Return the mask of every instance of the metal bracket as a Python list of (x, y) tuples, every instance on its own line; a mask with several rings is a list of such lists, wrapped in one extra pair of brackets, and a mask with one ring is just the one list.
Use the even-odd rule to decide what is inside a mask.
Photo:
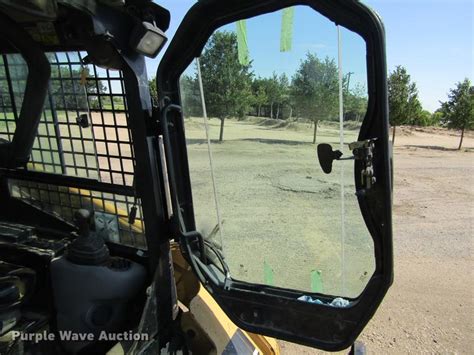
[(352, 151), (356, 160), (362, 160), (364, 163), (364, 168), (361, 172), (361, 183), (365, 186), (367, 190), (372, 188), (376, 181), (376, 177), (374, 175), (373, 158), (374, 156), (375, 142), (378, 138), (366, 139), (368, 140), (354, 142), (349, 144), (349, 147)]

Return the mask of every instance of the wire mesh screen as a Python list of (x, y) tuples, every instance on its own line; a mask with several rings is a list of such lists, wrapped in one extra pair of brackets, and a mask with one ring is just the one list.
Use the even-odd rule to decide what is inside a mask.
[(20, 55), (4, 55), (1, 57), (0, 76), (0, 103), (1, 107), (0, 124), (0, 138), (11, 141), (15, 130), (17, 117), (21, 109), (23, 94), (25, 90), (26, 80), (28, 73), (28, 69)]
[(137, 216), (134, 223), (130, 224), (128, 220), (128, 212), (134, 206), (135, 202), (133, 197), (116, 194), (87, 190), (64, 186), (47, 184), (21, 180), (9, 179), (10, 192), (13, 197), (21, 199), (45, 211), (58, 216), (69, 221), (73, 220), (74, 212), (81, 208), (85, 208), (94, 212), (94, 216), (96, 228), (96, 232), (109, 241), (128, 245), (143, 249), (147, 247), (143, 235), (144, 227), (140, 208), (137, 211)]
[[(51, 77), (48, 93), (31, 156), (27, 169), (31, 170), (93, 179), (105, 183), (132, 187), (135, 161), (130, 132), (127, 123), (128, 118), (123, 77), (121, 71), (111, 71), (99, 68), (93, 65), (84, 65), (82, 53), (78, 52), (47, 53), (51, 66)], [(0, 138), (11, 141), (19, 114), (28, 72), (26, 65), (20, 55), (2, 55), (0, 59)], [(72, 216), (60, 200), (51, 200), (46, 192), (55, 187), (38, 184), (36, 194), (32, 182), (28, 182), (27, 188), (16, 181), (14, 185), (20, 188), (15, 197), (30, 201), (39, 198), (34, 204), (43, 203), (50, 210), (69, 220)], [(135, 226), (120, 229), (120, 242), (133, 245), (144, 244), (143, 221), (140, 219), (141, 234)], [(102, 197), (114, 206), (116, 215), (123, 217), (129, 212), (129, 197), (114, 195), (102, 195), (94, 197), (93, 202)], [(105, 212), (99, 208), (100, 204), (92, 204), (93, 209)], [(74, 196), (77, 192), (70, 189), (64, 192)], [(142, 210), (138, 204), (139, 216)]]

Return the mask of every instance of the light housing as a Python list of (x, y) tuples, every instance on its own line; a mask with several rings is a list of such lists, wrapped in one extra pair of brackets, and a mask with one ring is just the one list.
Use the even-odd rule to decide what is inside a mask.
[(137, 52), (151, 58), (155, 58), (159, 52), (163, 47), (167, 40), (165, 33), (152, 23), (146, 22), (139, 22), (135, 27), (131, 36), (130, 43), (133, 49)]

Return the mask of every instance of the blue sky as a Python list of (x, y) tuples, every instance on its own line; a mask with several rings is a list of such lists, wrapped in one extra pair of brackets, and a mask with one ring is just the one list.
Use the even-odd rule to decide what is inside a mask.
[[(446, 100), (448, 91), (457, 82), (467, 77), (473, 80), (474, 73), (473, 60), (474, 53), (473, 36), (474, 1), (470, 0), (366, 0), (365, 2), (377, 11), (383, 18), (387, 34), (387, 59), (390, 72), (397, 65), (404, 65), (418, 86), (422, 103), (425, 109), (433, 111), (439, 107), (439, 100)], [(315, 52), (321, 57), (327, 56), (337, 59), (337, 34), (335, 26), (321, 16), (303, 8), (297, 8), (295, 12), (295, 25), (292, 51), (288, 53), (279, 53), (281, 13), (270, 14), (247, 22), (250, 57), (253, 62), (253, 68), (256, 75), (267, 76), (274, 72), (292, 74), (307, 51)], [(365, 73), (363, 53), (363, 42), (355, 35), (344, 29), (342, 33), (343, 57), (343, 72), (354, 72), (351, 81), (351, 87), (357, 83), (365, 85)], [(195, 1), (191, 0), (162, 0), (157, 2), (171, 11), (172, 21), (167, 34), (171, 38), (185, 14)], [(154, 76), (161, 54), (158, 59), (149, 61), (149, 75)], [(225, 29), (234, 30), (236, 26), (229, 26)]]

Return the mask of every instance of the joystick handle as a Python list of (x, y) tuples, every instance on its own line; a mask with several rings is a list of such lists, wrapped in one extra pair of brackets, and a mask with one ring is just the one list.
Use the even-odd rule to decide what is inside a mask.
[(91, 227), (91, 214), (88, 210), (84, 209), (80, 209), (75, 212), (74, 217), (74, 222), (77, 227), (79, 230), (79, 235), (82, 237), (88, 237), (90, 233)]
[(66, 252), (66, 256), (68, 260), (74, 263), (84, 265), (100, 265), (107, 261), (109, 257), (109, 251), (102, 238), (95, 233), (95, 227), (93, 221), (93, 213), (85, 209), (79, 209), (74, 214), (74, 222), (79, 231), (79, 237), (69, 244)]

